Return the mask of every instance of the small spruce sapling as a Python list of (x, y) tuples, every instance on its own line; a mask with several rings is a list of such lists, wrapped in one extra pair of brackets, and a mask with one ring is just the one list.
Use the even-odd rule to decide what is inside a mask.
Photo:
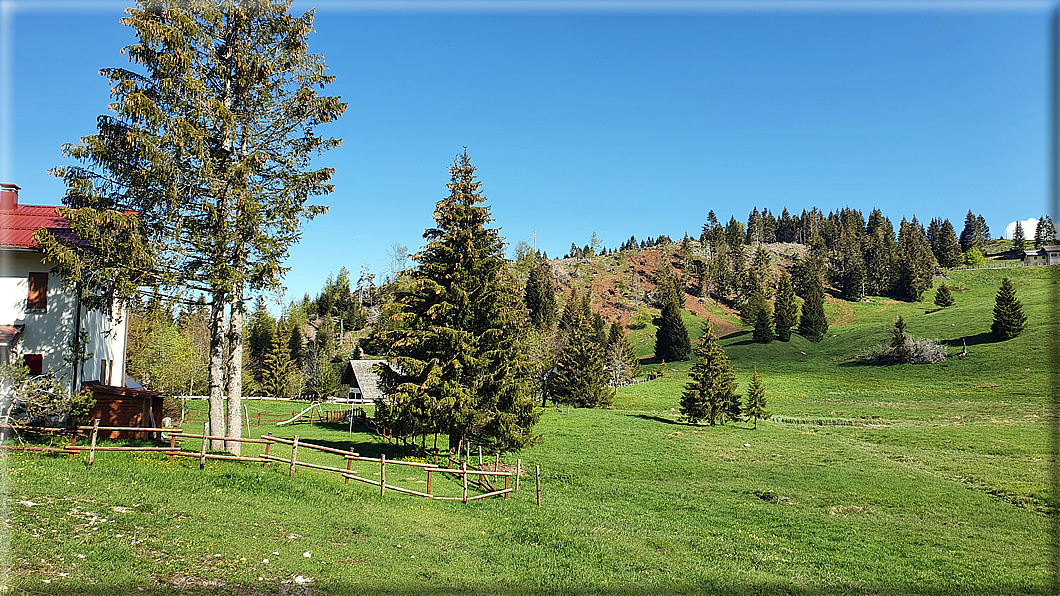
[(937, 290), (934, 300), (934, 304), (943, 308), (952, 306), (955, 302), (949, 287), (943, 283)]
[(745, 408), (745, 417), (754, 420), (754, 430), (757, 430), (757, 423), (759, 419), (768, 419), (771, 415), (770, 411), (765, 410), (766, 405), (766, 400), (764, 388), (761, 382), (761, 376), (755, 368), (749, 387), (747, 401)]
[(994, 334), (1004, 340), (1010, 339), (1019, 335), (1026, 326), (1027, 318), (1023, 311), (1021, 303), (1016, 296), (1014, 287), (1008, 278), (1004, 278), (995, 299), (994, 318), (991, 328)]

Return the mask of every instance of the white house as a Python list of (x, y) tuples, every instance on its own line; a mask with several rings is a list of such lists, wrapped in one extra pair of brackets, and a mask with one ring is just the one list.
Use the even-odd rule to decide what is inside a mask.
[[(79, 391), (82, 383), (95, 381), (95, 385), (125, 387), (125, 358), (127, 334), (126, 316), (112, 318), (108, 313), (82, 309), (79, 289), (63, 289), (61, 279), (51, 273), (43, 261), (42, 249), (32, 237), (34, 231), (43, 227), (73, 239), (68, 223), (57, 213), (55, 206), (24, 205), (19, 202), (19, 187), (13, 184), (0, 184), (0, 360), (7, 363), (23, 362), (29, 367), (31, 374), (40, 374), (50, 369), (68, 382), (72, 392)], [(70, 362), (74, 343), (83, 332), (88, 335), (87, 360), (75, 368)]]
[(1026, 250), (1024, 256), (1024, 265), (1029, 266), (1056, 265), (1060, 264), (1060, 246), (1052, 245), (1047, 245), (1037, 250)]

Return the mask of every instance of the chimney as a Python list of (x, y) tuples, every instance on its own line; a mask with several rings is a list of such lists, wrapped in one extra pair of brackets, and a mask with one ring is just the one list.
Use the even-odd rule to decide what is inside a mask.
[(14, 184), (6, 183), (0, 183), (0, 211), (15, 211), (18, 207), (18, 194), (20, 187)]

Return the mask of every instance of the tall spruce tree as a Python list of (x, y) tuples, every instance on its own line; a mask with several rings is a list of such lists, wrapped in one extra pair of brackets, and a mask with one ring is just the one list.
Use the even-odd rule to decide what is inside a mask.
[(828, 328), (828, 323), (824, 311), (824, 290), (819, 278), (815, 283), (810, 283), (805, 296), (799, 323), (799, 334), (808, 340), (815, 343), (819, 342), (824, 338)]
[(784, 270), (779, 278), (774, 309), (774, 320), (776, 336), (780, 341), (790, 341), (791, 329), (796, 324), (798, 315), (798, 308), (790, 275)]
[(936, 261), (928, 243), (923, 228), (914, 216), (908, 223), (904, 218), (901, 223), (896, 251), (897, 271), (896, 291), (901, 299), (914, 302), (920, 301), (924, 291), (932, 287)]
[(674, 287), (668, 264), (663, 264), (660, 269), (658, 277), (658, 282), (660, 289), (660, 298), (662, 302), (660, 319), (656, 336), (655, 354), (658, 359), (673, 362), (689, 359), (691, 350), (688, 332), (681, 317), (682, 297), (683, 292), (678, 292)]
[(1034, 248), (1039, 249), (1043, 246), (1052, 244), (1056, 242), (1056, 232), (1055, 227), (1049, 215), (1043, 215), (1038, 221), (1035, 231), (1034, 242)]
[[(321, 56), (308, 53), (307, 37), (313, 30), (313, 13), (289, 14), (290, 1), (161, 3), (143, 0), (120, 21), (133, 29), (138, 40), (123, 51), (141, 70), (114, 68), (100, 70), (112, 86), (112, 114), (97, 119), (98, 133), (63, 147), (64, 155), (86, 165), (55, 168), (68, 187), (62, 213), (84, 245), (73, 245), (45, 232), (38, 233), (41, 244), (68, 284), (83, 287), (87, 306), (102, 306), (128, 300), (144, 286), (174, 298), (190, 291), (210, 297), (209, 399), (211, 434), (241, 437), (244, 293), (248, 290), (278, 288), (285, 271), (283, 264), (291, 245), (300, 239), (302, 221), (326, 210), (306, 203), (310, 198), (331, 192), (331, 168), (310, 168), (311, 157), (338, 145), (340, 141), (316, 135), (320, 125), (339, 118), (346, 106), (337, 98), (318, 94), (331, 81)], [(211, 448), (239, 454), (239, 443), (214, 441)]]
[(1026, 249), (1026, 238), (1024, 229), (1021, 221), (1016, 221), (1015, 227), (1012, 238), (1012, 249), (1021, 253)]
[(750, 312), (749, 317), (753, 326), (752, 338), (755, 343), (771, 343), (775, 337), (773, 330), (773, 315), (771, 306), (762, 293), (758, 292), (749, 299), (747, 308)]
[(724, 422), (730, 411), (728, 406), (739, 401), (736, 391), (737, 387), (737, 379), (729, 359), (720, 345), (709, 321), (704, 323), (702, 342), (696, 347), (695, 360), (689, 373), (690, 380), (686, 385), (680, 401), (680, 413), (694, 424), (704, 419), (711, 425)]
[(1023, 311), (1021, 302), (1017, 298), (1013, 284), (1009, 278), (1004, 278), (995, 299), (994, 315), (991, 330), (1000, 339), (1005, 340), (1017, 337), (1026, 327), (1027, 318)]
[(870, 214), (868, 221), (863, 255), (866, 271), (866, 294), (879, 296), (889, 294), (894, 283), (894, 261), (895, 239), (894, 230), (890, 220), (883, 216), (879, 209), (874, 209)]
[(496, 451), (515, 450), (537, 442), (532, 428), (540, 415), (534, 411), (531, 372), (522, 335), (529, 322), (514, 281), (507, 272), (503, 241), (498, 229), (486, 227), (493, 221), (466, 149), (450, 167), (449, 195), (438, 202), (434, 213), (436, 225), (423, 233), (427, 244), (415, 258), (419, 265), (408, 274), (412, 282), (396, 291), (393, 315), (402, 325), (383, 334), (382, 344), (388, 346), (387, 358), (397, 366), (380, 366), (380, 386), (389, 399), (377, 404), (376, 417), (386, 426), (396, 426), (413, 435), (447, 433), (450, 449), (457, 450), (470, 441)]
[(767, 419), (771, 417), (771, 413), (765, 409), (767, 405), (764, 388), (761, 381), (761, 376), (755, 367), (748, 390), (747, 401), (744, 413), (745, 417), (754, 421), (754, 430), (757, 430), (757, 423), (759, 419)]
[(600, 407), (608, 405), (613, 401), (614, 391), (608, 384), (608, 374), (605, 359), (605, 349), (600, 340), (588, 293), (579, 299), (573, 289), (564, 311), (560, 326), (562, 346), (558, 357), (555, 370), (548, 381), (548, 394), (558, 404), (568, 404), (577, 407)]
[(542, 259), (532, 265), (527, 279), (525, 291), (525, 301), (530, 313), (530, 319), (535, 328), (541, 330), (550, 328), (555, 321), (556, 313), (555, 293), (553, 287), (553, 276), (551, 264), (546, 260)]
[(292, 367), (289, 348), (287, 344), (288, 336), (282, 319), (278, 323), (275, 331), (272, 335), (270, 345), (264, 356), (262, 368), (262, 387), (264, 395), (272, 397), (289, 397), (286, 393), (288, 375)]

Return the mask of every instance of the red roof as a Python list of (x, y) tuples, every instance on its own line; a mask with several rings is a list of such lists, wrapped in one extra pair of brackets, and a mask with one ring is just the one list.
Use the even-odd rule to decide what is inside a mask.
[(54, 206), (18, 205), (12, 210), (0, 211), (0, 248), (9, 248), (39, 250), (39, 245), (32, 237), (34, 231), (43, 227), (53, 231), (60, 238), (76, 242), (77, 238), (69, 229), (69, 223), (58, 214)]

